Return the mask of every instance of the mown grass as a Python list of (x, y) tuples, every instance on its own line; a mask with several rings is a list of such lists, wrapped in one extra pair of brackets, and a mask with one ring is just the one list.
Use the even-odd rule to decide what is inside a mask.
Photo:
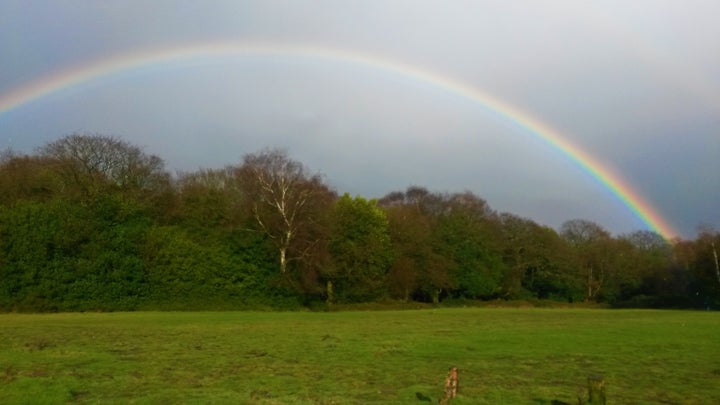
[(557, 400), (576, 404), (578, 390), (583, 393), (588, 375), (602, 374), (606, 379), (609, 404), (720, 404), (720, 314), (703, 312), (632, 310), (455, 308), (399, 311), (365, 311), (320, 313), (298, 312), (140, 313), (0, 314), (0, 403), (232, 403), (261, 404), (296, 403), (319, 404), (420, 403), (419, 398), (440, 398), (448, 366), (457, 365), (460, 370), (460, 395), (453, 404), (542, 404)]

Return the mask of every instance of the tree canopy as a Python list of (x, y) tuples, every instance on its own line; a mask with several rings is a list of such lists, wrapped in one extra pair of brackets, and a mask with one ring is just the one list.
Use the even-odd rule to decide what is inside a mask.
[(696, 239), (667, 241), (654, 232), (641, 230), (614, 237), (601, 225), (585, 219), (570, 219), (556, 230), (510, 213), (497, 211), (472, 192), (438, 193), (416, 185), (390, 192), (378, 200), (338, 193), (323, 179), (282, 150), (271, 149), (245, 154), (240, 161), (222, 168), (170, 174), (161, 158), (117, 138), (94, 134), (72, 134), (42, 146), (32, 155), (4, 152), (0, 157), (0, 311), (40, 311), (294, 307), (319, 303), (356, 303), (386, 300), (439, 302), (509, 299), (601, 302), (617, 306), (693, 307), (716, 308), (720, 303), (719, 231), (701, 228)]

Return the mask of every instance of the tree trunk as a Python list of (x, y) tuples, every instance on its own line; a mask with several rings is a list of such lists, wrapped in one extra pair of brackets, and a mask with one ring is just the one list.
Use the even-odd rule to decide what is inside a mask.
[(592, 289), (593, 269), (591, 265), (590, 267), (588, 267), (587, 290), (586, 302), (590, 302), (592, 299)]
[(334, 302), (334, 294), (333, 285), (332, 281), (328, 280), (326, 284), (327, 301), (326, 302), (328, 306), (331, 306)]
[(720, 282), (720, 266), (717, 252), (716, 247), (714, 242), (711, 243), (711, 244), (713, 252), (716, 275), (718, 282), (719, 284)]
[(283, 246), (283, 247), (280, 248), (280, 264), (281, 272), (285, 274), (287, 267), (287, 263), (286, 252), (287, 248)]
[(434, 304), (438, 304), (439, 302), (439, 296), (441, 292), (441, 289), (434, 289), (432, 293), (432, 300)]

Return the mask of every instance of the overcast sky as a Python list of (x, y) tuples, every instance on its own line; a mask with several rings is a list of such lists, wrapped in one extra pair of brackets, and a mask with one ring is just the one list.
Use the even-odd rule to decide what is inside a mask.
[[(120, 55), (224, 41), (264, 43), (277, 46), (311, 46), (388, 61), (436, 75), (491, 96), (551, 127), (613, 171), (684, 237), (694, 237), (699, 224), (720, 228), (720, 25), (718, 0), (522, 1), (299, 1), (160, 1), (4, 0), (0, 2), (0, 97), (46, 78)], [(564, 155), (503, 116), (447, 89), (394, 71), (338, 58), (279, 53), (221, 56), (144, 66), (100, 77), (43, 96), (0, 113), (0, 147), (27, 152), (61, 136), (80, 131), (118, 136), (164, 158), (170, 171), (222, 166), (239, 162), (242, 156), (265, 147), (282, 147), (313, 171), (321, 172), (337, 191), (374, 197), (419, 184), (435, 191), (474, 191), (498, 211), (511, 212), (556, 228), (566, 220), (580, 218), (594, 221), (618, 235), (647, 227), (610, 191)]]

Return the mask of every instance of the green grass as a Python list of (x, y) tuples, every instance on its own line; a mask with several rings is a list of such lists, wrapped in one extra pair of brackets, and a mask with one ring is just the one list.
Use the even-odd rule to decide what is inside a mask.
[(460, 368), (460, 394), (454, 404), (548, 404), (555, 399), (575, 404), (589, 375), (602, 374), (607, 382), (608, 404), (720, 404), (720, 313), (702, 312), (631, 310), (458, 308), (397, 311), (365, 311), (320, 313), (298, 312), (140, 313), (0, 314), (0, 403), (233, 403), (272, 404), (297, 403), (318, 404), (419, 403), (417, 393), (435, 400), (441, 396), (447, 369), (454, 364)]

